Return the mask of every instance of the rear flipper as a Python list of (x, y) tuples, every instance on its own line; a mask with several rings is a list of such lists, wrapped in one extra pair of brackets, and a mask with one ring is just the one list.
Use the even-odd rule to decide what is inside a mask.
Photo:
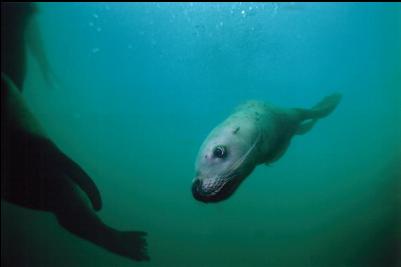
[(323, 99), (311, 109), (295, 109), (299, 114), (301, 122), (296, 133), (297, 134), (301, 135), (309, 131), (313, 127), (317, 120), (325, 117), (329, 115), (337, 106), (341, 100), (342, 94), (336, 93), (326, 97)]

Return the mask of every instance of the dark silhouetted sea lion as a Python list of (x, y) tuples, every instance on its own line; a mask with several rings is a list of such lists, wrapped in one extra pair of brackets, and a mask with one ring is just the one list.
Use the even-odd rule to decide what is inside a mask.
[[(7, 201), (25, 207), (54, 213), (60, 225), (75, 235), (92, 242), (110, 251), (135, 260), (148, 260), (145, 237), (146, 233), (137, 231), (120, 231), (112, 228), (103, 223), (93, 210), (98, 210), (102, 207), (100, 194), (95, 184), (80, 166), (63, 153), (46, 135), (39, 123), (27, 107), (20, 92), (9, 78), (2, 73), (1, 84), (1, 197)], [(87, 196), (91, 202), (93, 209), (87, 204)], [(82, 195), (81, 190), (88, 196)]]
[[(37, 7), (35, 3), (23, 3), (1, 2), (1, 159), (1, 195), (2, 199), (24, 207), (53, 212), (62, 226), (73, 234), (92, 242), (110, 251), (135, 260), (147, 260), (145, 233), (134, 231), (118, 231), (106, 225), (98, 218), (93, 210), (99, 210), (102, 204), (99, 192), (95, 184), (82, 168), (62, 152), (46, 135), (36, 119), (26, 106), (21, 95), (26, 72), (26, 48), (30, 49), (32, 56), (36, 59), (44, 78), (48, 85), (54, 88), (58, 87), (57, 80), (49, 64), (43, 45), (39, 26), (36, 20)], [(93, 208), (87, 203), (87, 197), (82, 194), (81, 190), (88, 196)]]

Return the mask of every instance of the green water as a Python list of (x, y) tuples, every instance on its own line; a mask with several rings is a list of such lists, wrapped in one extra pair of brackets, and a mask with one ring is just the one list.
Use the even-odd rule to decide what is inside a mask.
[[(2, 261), (14, 262), (19, 266), (199, 266), (346, 267), (401, 267), (401, 3), (364, 4), (241, 3), (118, 4), (40, 3), (38, 17), (48, 57), (60, 81), (59, 88), (48, 88), (40, 73), (36, 62), (30, 57), (24, 93), (30, 107), (57, 145), (89, 173), (100, 189), (104, 205), (99, 215), (108, 225), (125, 230), (140, 230), (148, 232), (150, 262), (138, 263), (114, 254), (72, 235), (60, 227), (52, 214), (25, 209), (2, 201), (1, 208)], [(227, 201), (215, 204), (204, 204), (196, 201), (191, 194), (195, 158), (200, 145), (211, 129), (228, 116), (236, 106), (250, 99), (262, 100), (286, 107), (309, 107), (333, 92), (342, 92), (343, 100), (330, 116), (318, 122), (308, 134), (294, 138), (285, 156), (270, 166), (259, 166)]]

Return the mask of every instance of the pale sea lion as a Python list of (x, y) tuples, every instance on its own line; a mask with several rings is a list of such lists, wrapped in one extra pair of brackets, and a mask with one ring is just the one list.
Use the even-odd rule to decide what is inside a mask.
[(303, 134), (309, 131), (318, 120), (330, 114), (336, 107), (341, 99), (341, 94), (334, 94), (325, 98), (311, 109), (289, 108), (282, 108), (256, 101), (251, 101), (241, 106), (231, 115), (211, 132), (200, 148), (195, 165), (196, 175), (192, 185), (192, 192), (195, 199), (204, 202), (217, 202), (229, 198), (244, 179), (249, 176), (256, 166), (262, 164), (268, 164), (277, 160), (285, 153), (293, 136)]

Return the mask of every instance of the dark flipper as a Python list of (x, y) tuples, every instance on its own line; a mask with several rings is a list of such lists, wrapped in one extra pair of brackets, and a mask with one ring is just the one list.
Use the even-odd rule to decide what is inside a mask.
[(119, 245), (109, 249), (114, 251), (114, 252), (123, 256), (128, 257), (134, 260), (139, 261), (149, 261), (150, 259), (148, 254), (147, 247), (146, 237), (147, 233), (140, 231), (121, 231), (118, 235), (118, 243)]
[(60, 171), (62, 171), (75, 183), (87, 194), (91, 202), (94, 209), (98, 211), (102, 208), (102, 203), (100, 193), (96, 185), (86, 172), (76, 163), (71, 159), (69, 158), (61, 151), (50, 141), (45, 140), (46, 144), (42, 146), (42, 149), (48, 149), (48, 151), (44, 153), (51, 157), (54, 164), (53, 168), (57, 169)]
[[(27, 207), (47, 210), (57, 201), (58, 195), (53, 195), (49, 198), (43, 198), (48, 192), (60, 190), (62, 186), (58, 187), (65, 179), (69, 179), (74, 184), (78, 185), (88, 196), (95, 210), (100, 210), (102, 205), (100, 193), (94, 182), (77, 163), (70, 159), (61, 151), (57, 147), (52, 141), (46, 138), (17, 130), (9, 130), (2, 137), (2, 166), (6, 170), (4, 178), (2, 174), (2, 182), (5, 186), (2, 190), (2, 196), (11, 201)], [(28, 190), (24, 190), (25, 186)]]

